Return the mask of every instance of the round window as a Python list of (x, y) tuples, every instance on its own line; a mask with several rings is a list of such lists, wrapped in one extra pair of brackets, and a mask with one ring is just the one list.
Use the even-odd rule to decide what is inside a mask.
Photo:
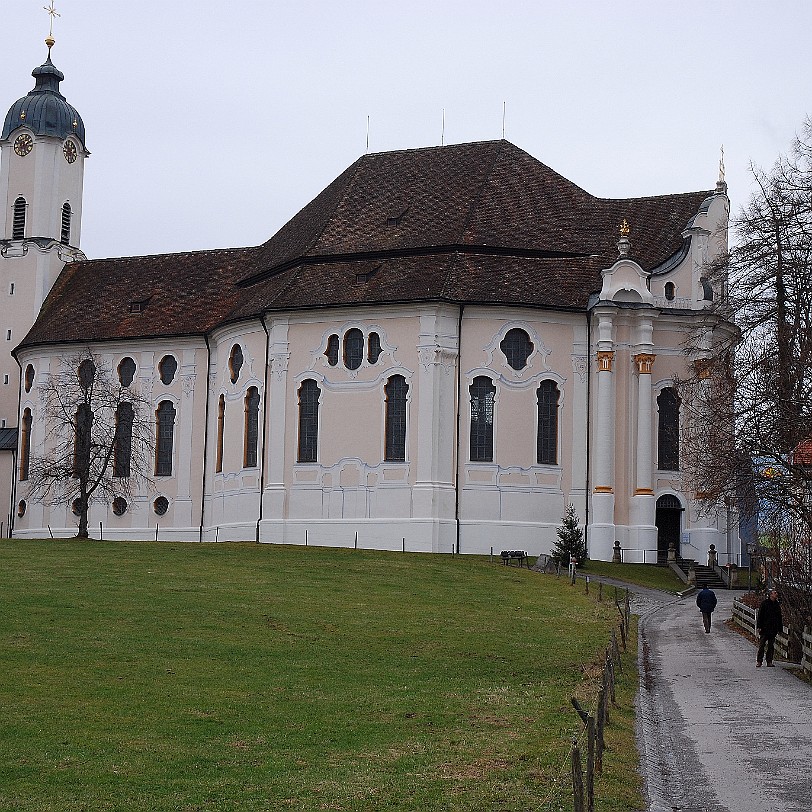
[(112, 505), (113, 511), (116, 516), (120, 516), (124, 514), (128, 508), (128, 504), (126, 500), (122, 497), (116, 497), (113, 501)]
[(167, 512), (169, 505), (167, 498), (163, 496), (159, 496), (154, 500), (153, 505), (154, 512), (159, 516), (163, 516)]

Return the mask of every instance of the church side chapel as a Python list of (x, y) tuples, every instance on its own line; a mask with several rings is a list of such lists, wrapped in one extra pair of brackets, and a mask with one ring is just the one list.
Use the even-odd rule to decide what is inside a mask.
[(362, 155), (262, 246), (95, 260), (80, 251), (83, 176), (88, 153), (84, 122), (59, 89), (65, 76), (52, 64), (50, 37), (47, 60), (33, 71), (35, 87), (9, 107), (0, 137), (0, 188), (5, 209), (0, 246), (0, 297), (5, 338), (0, 395), (3, 518), (15, 537), (75, 536), (78, 519), (69, 500), (32, 498), (29, 466), (48, 449), (43, 387), (70, 355), (89, 349), (117, 381), (148, 402), (154, 445), (149, 484), (112, 499), (94, 499), (89, 518), (90, 531), (102, 525), (105, 538), (187, 541), (248, 541), (481, 554), (513, 548), (549, 554), (569, 503), (586, 530), (590, 558), (610, 560), (617, 541), (625, 561), (654, 563), (673, 543), (683, 556), (702, 559), (711, 543), (723, 551), (731, 543), (725, 516), (700, 515), (681, 483), (679, 446), (680, 404), (673, 382), (687, 368), (682, 345), (714, 295), (701, 270), (724, 249), (729, 204), (722, 173), (715, 189), (628, 199), (598, 199), (505, 139)]

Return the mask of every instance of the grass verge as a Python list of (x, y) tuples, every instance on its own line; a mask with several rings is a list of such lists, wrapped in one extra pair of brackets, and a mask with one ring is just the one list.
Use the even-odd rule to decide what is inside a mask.
[(686, 584), (680, 580), (670, 568), (646, 564), (633, 564), (623, 563), (619, 564), (608, 562), (588, 560), (580, 572), (589, 575), (598, 575), (617, 579), (632, 584), (673, 593), (687, 589)]
[[(581, 727), (569, 701), (573, 695), (592, 708), (597, 689), (595, 672), (616, 621), (616, 609), (559, 579), (474, 558), (264, 545), (1, 541), (0, 552), (0, 809), (18, 812), (273, 810), (496, 810), (512, 812), (571, 808), (567, 755), (571, 738)], [(632, 701), (637, 685), (634, 651), (627, 652), (596, 798), (599, 812), (640, 808)]]

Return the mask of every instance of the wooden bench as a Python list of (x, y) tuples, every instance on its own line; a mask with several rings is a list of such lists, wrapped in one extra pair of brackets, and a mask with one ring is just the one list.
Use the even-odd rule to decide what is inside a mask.
[(504, 565), (509, 566), (513, 560), (517, 563), (519, 567), (526, 566), (529, 570), (529, 563), (526, 551), (509, 551), (503, 550), (501, 553), (501, 558)]

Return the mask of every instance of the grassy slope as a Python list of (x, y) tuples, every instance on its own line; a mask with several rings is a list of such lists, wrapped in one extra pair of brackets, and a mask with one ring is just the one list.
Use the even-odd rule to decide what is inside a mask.
[[(472, 558), (250, 545), (193, 545), (0, 541), (0, 809), (29, 812), (205, 810), (554, 810), (569, 804), (565, 766), (570, 738), (579, 728), (568, 699), (574, 694), (591, 705), (595, 690), (589, 665), (601, 656), (617, 611), (557, 579)], [(609, 738), (606, 773), (598, 789), (598, 810), (629, 810), (639, 803), (631, 703), (637, 683), (631, 651)]]

